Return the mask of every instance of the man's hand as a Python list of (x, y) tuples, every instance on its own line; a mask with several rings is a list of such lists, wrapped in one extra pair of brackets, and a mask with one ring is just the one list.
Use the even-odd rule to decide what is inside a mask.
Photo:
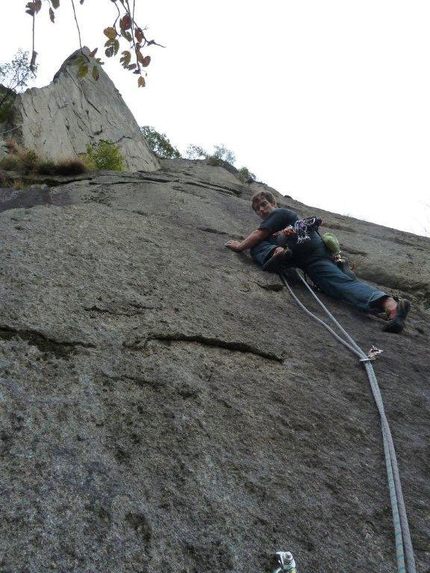
[(258, 229), (253, 231), (249, 236), (242, 241), (230, 240), (224, 246), (236, 252), (241, 252), (251, 248), (269, 236), (270, 231), (265, 229), (263, 230)]
[(241, 242), (234, 240), (229, 240), (224, 246), (236, 252), (240, 252), (242, 251), (241, 246)]
[(282, 230), (275, 233), (273, 235), (277, 237), (282, 235), (286, 236), (290, 236), (295, 235), (297, 234), (293, 226), (290, 225), (288, 226)]

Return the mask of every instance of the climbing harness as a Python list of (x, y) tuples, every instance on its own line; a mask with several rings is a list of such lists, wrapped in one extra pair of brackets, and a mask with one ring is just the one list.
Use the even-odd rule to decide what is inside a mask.
[(319, 232), (319, 228), (323, 222), (321, 218), (315, 216), (299, 220), (274, 234), (277, 238), (278, 244), (283, 247), (286, 247), (290, 239), (294, 237), (298, 245), (311, 240), (309, 233), (314, 231), (319, 234), (327, 249), (331, 254), (334, 262), (347, 276), (355, 277), (355, 264), (348, 259), (342, 252), (338, 238), (331, 232), (325, 232), (322, 236)]
[(285, 238), (295, 235), (298, 244), (311, 240), (309, 233), (313, 231), (317, 231), (319, 227), (322, 223), (322, 219), (315, 217), (308, 217), (310, 218), (300, 219), (295, 222), (294, 225), (290, 225), (278, 232), (273, 234), (278, 237), (278, 241), (281, 246), (285, 246)]
[(297, 244), (310, 240), (309, 232), (317, 231), (319, 227), (322, 223), (322, 219), (315, 217), (306, 218), (306, 219), (295, 221), (294, 229), (297, 235)]
[[(366, 370), (375, 402), (379, 412), (381, 423), (383, 442), (394, 527), (397, 563), (397, 573), (416, 573), (415, 561), (408, 522), (393, 439), (385, 413), (380, 390), (371, 361), (383, 351), (373, 346), (367, 354), (360, 348), (320, 300), (307, 283), (300, 272), (296, 270), (297, 275), (327, 315), (341, 332), (345, 338), (340, 336), (324, 321), (308, 310), (295, 294), (288, 283), (285, 272), (280, 272), (279, 277), (287, 288), (294, 299), (303, 310), (328, 330), (340, 342), (359, 357)], [(280, 561), (282, 567), (273, 573), (279, 573), (284, 570)]]

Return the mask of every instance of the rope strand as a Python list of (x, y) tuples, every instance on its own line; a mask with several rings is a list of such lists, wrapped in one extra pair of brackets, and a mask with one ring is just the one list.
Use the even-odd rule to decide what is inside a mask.
[(373, 367), (368, 357), (325, 306), (310, 287), (301, 274), (296, 270), (297, 275), (327, 315), (340, 330), (347, 340), (338, 335), (331, 327), (305, 307), (292, 290), (284, 273), (279, 273), (280, 278), (294, 299), (305, 312), (328, 330), (342, 344), (358, 356), (365, 366), (374, 399), (380, 416), (384, 450), (394, 527), (397, 563), (398, 573), (416, 573), (415, 560), (406, 511), (393, 439), (385, 413), (381, 394)]

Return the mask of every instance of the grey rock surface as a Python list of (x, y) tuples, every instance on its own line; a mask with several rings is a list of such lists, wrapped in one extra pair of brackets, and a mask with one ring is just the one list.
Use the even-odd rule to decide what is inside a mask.
[[(276, 550), (292, 550), (301, 572), (396, 570), (393, 530), (379, 420), (363, 365), (321, 326), (306, 315), (275, 276), (262, 273), (246, 254), (238, 255), (224, 248), (227, 238), (246, 236), (259, 222), (249, 206), (250, 195), (262, 184), (241, 185), (229, 171), (197, 162), (171, 160), (156, 172), (104, 174), (22, 193), (22, 207), (17, 207), (6, 192), (0, 217), (0, 411), (1, 498), (0, 571), (15, 573), (50, 571), (89, 573), (173, 572), (194, 573), (261, 573), (273, 570)], [(383, 333), (382, 321), (321, 295), (321, 299), (363, 350), (375, 345), (384, 351), (374, 364), (397, 450), (418, 570), (429, 571), (429, 388), (428, 384), (430, 240), (335, 214), (321, 213), (290, 198), (280, 200), (304, 216), (321, 215), (327, 229), (334, 230), (363, 278), (414, 302), (405, 332), (399, 336)], [(295, 294), (323, 319), (322, 311), (302, 284), (291, 281)]]
[(160, 165), (158, 160), (149, 148), (135, 119), (125, 103), (121, 95), (103, 69), (99, 65), (99, 78), (97, 82), (92, 78), (91, 70), (96, 61), (91, 59), (90, 72), (83, 78), (77, 77), (77, 66), (72, 64), (81, 53), (77, 51), (66, 60), (50, 85), (42, 88), (33, 88), (17, 96), (12, 108), (9, 129), (13, 129), (13, 136), (23, 146), (30, 149), (36, 149), (40, 156), (57, 161), (76, 157), (85, 152), (87, 144), (95, 144), (102, 140), (110, 140), (121, 148), (126, 164), (126, 169), (132, 171), (141, 169), (151, 171), (159, 169)]

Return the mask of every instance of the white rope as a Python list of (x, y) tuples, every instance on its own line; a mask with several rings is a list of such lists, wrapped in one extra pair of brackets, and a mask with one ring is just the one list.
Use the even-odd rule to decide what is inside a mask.
[(300, 273), (296, 270), (297, 274), (327, 315), (340, 330), (347, 340), (342, 338), (328, 325), (305, 307), (292, 290), (284, 274), (279, 274), (280, 278), (295, 300), (304, 311), (331, 332), (336, 339), (355, 354), (359, 356), (366, 369), (373, 395), (380, 415), (389, 489), (395, 534), (397, 565), (398, 573), (416, 573), (415, 561), (401, 484), (399, 471), (392, 436), (385, 413), (381, 394), (374, 370), (369, 358), (344, 329), (313, 291)]

